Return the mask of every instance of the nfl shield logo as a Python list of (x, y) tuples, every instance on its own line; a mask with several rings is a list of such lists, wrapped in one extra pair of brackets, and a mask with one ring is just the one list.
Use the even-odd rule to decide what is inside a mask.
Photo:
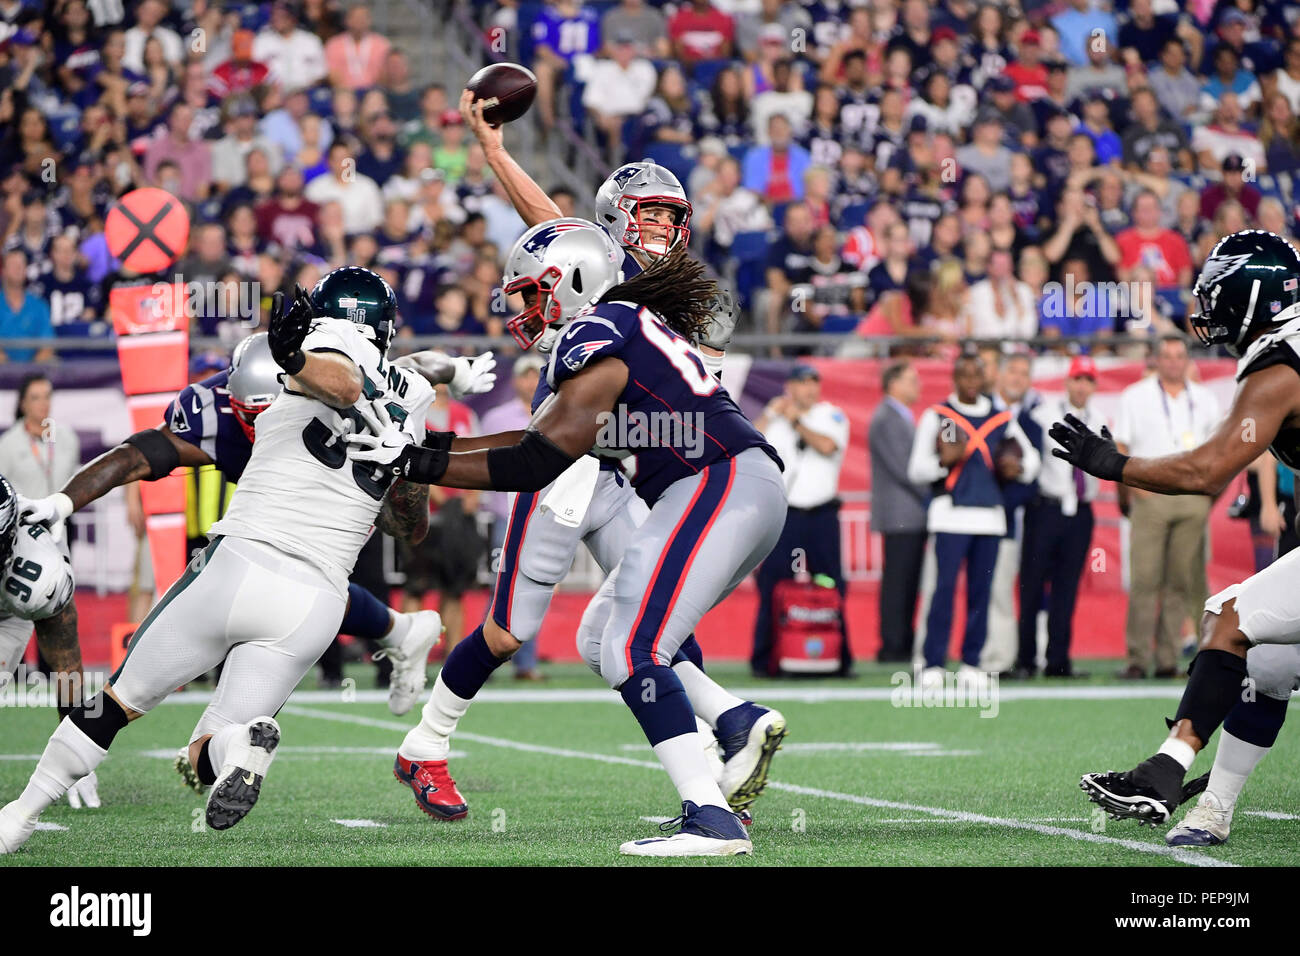
[(1275, 314), (1279, 312), (1282, 307), (1282, 303), (1278, 300), (1274, 300), (1269, 303), (1269, 308), (1271, 313)]

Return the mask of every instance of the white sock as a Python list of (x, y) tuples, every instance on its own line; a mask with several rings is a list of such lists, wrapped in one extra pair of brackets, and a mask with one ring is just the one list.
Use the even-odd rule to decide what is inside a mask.
[(684, 661), (673, 665), (672, 669), (681, 682), (693, 709), (698, 717), (704, 720), (711, 728), (716, 726), (718, 716), (730, 709), (746, 702), (731, 694), (715, 682), (690, 661)]
[(472, 699), (461, 698), (450, 691), (439, 673), (429, 698), (423, 707), (420, 723), (407, 734), (399, 751), (403, 757), (413, 760), (446, 760), (450, 747), (449, 738), (472, 703)]
[(1213, 795), (1224, 809), (1231, 809), (1235, 804), (1247, 779), (1258, 763), (1272, 749), (1252, 744), (1234, 736), (1225, 730), (1221, 730), (1221, 737), (1206, 791)]
[(394, 611), (389, 608), (390, 622), (389, 630), (377, 641), (383, 647), (398, 647), (407, 634), (411, 624), (411, 615)]
[(655, 752), (668, 773), (682, 800), (689, 800), (700, 806), (710, 805), (726, 808), (727, 804), (705, 758), (702, 742), (697, 733), (687, 733), (664, 741), (654, 747)]
[(246, 724), (231, 724), (222, 728), (213, 734), (208, 745), (208, 758), (214, 772), (219, 775), (231, 745), (240, 739), (241, 734), (246, 740), (248, 731)]
[(63, 796), (74, 783), (95, 770), (107, 754), (107, 750), (101, 748), (68, 718), (64, 718), (53, 733), (27, 786), (16, 801), (28, 816), (34, 818)]
[(1158, 750), (1157, 754), (1166, 754), (1178, 761), (1185, 771), (1189, 770), (1196, 756), (1196, 752), (1190, 745), (1175, 737), (1168, 737)]

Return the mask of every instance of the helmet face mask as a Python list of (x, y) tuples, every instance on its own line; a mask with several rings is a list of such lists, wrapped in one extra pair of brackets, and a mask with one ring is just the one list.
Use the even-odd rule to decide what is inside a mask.
[[(653, 257), (663, 256), (680, 244), (689, 243), (692, 206), (681, 184), (671, 171), (650, 161), (627, 163), (614, 171), (598, 190), (596, 198), (596, 221), (610, 233), (616, 243), (625, 248), (638, 249)], [(651, 206), (664, 206), (672, 211), (673, 221), (669, 223), (646, 221), (645, 212)], [(648, 238), (643, 230), (648, 230), (652, 235)]]
[(523, 349), (553, 341), (557, 330), (581, 311), (596, 302), (623, 279), (622, 266), (625, 254), (604, 229), (586, 220), (567, 218), (538, 224), (521, 236), (507, 256), (502, 288), (508, 294), (523, 294), (526, 308), (506, 322), (506, 327)]
[[(629, 225), (626, 230), (621, 244), (626, 247), (636, 248), (656, 257), (665, 255), (678, 245), (688, 245), (690, 236), (689, 222), (693, 211), (689, 203), (671, 196), (649, 196), (645, 197), (620, 197), (618, 205), (628, 218)], [(646, 222), (644, 216), (645, 210), (652, 206), (666, 207), (673, 212), (674, 223)], [(652, 237), (646, 233), (661, 231), (665, 234), (666, 238)]]

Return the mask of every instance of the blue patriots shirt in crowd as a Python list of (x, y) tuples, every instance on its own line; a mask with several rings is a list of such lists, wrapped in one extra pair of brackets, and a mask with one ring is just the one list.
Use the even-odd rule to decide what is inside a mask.
[(555, 344), (545, 377), (554, 391), (596, 359), (615, 356), (627, 365), (628, 381), (598, 442), (612, 453), (626, 451), (636, 455), (636, 471), (631, 481), (639, 496), (652, 505), (672, 483), (697, 473), (713, 462), (758, 447), (783, 469), (780, 458), (708, 370), (686, 340), (671, 330), (649, 309), (626, 302), (601, 302), (578, 315), (565, 327)]
[(197, 447), (212, 460), (217, 469), (231, 482), (238, 483), (252, 453), (252, 443), (245, 434), (230, 405), (230, 398), (227, 386), (229, 370), (223, 371), (184, 388), (166, 409), (164, 421), (173, 434)]

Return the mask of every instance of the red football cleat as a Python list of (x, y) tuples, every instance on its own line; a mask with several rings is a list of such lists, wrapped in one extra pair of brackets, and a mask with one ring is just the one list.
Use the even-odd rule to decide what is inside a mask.
[(394, 764), (394, 776), (401, 782), (411, 787), (418, 805), (427, 815), (442, 820), (458, 820), (468, 815), (468, 806), (449, 773), (446, 760), (415, 761), (404, 757), (399, 753)]

